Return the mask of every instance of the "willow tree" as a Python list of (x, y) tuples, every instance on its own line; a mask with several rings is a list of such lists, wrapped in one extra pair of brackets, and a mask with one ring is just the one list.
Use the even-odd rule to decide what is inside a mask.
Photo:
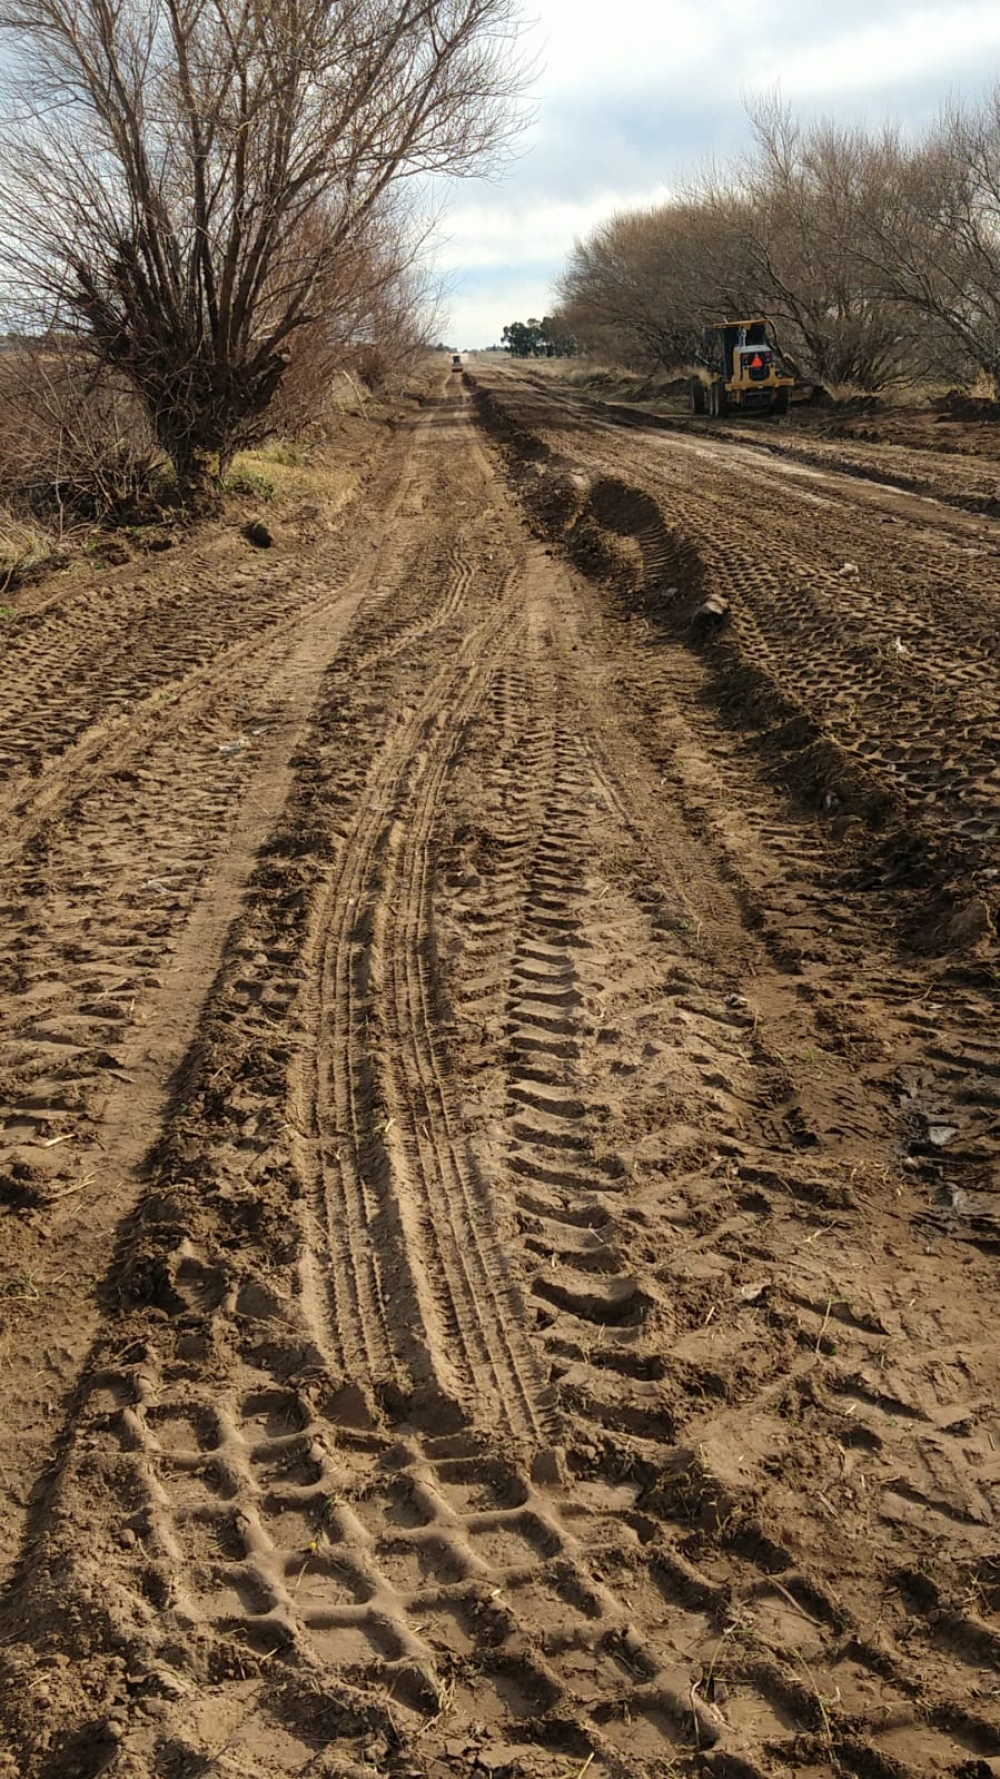
[(737, 219), (700, 197), (612, 215), (585, 239), (576, 243), (558, 285), (561, 324), (591, 347), (637, 367), (675, 368), (689, 362), (697, 349), (704, 325), (727, 311), (746, 312), (747, 269), (740, 256), (741, 232)]
[(346, 262), (355, 265), (371, 230), (382, 228), (402, 183), (422, 174), (480, 172), (492, 162), (516, 128), (515, 0), (0, 0), (0, 33), (6, 39), (4, 119), (0, 126), (0, 172), (8, 317), (46, 310), (50, 325), (75, 335), (101, 363), (116, 368), (135, 388), (184, 489), (195, 491), (225, 467), (235, 449), (261, 435), (295, 335), (315, 323)]
[(936, 350), (926, 353), (929, 371), (939, 380), (957, 374), (948, 352), (983, 380), (995, 397), (1000, 394), (1000, 88), (998, 84), (982, 101), (970, 105), (952, 104), (918, 143), (906, 146), (888, 137), (867, 179), (855, 185), (855, 248), (873, 284), (914, 320)]
[(873, 393), (900, 379), (913, 365), (914, 317), (884, 293), (860, 249), (867, 230), (867, 204), (875, 217), (884, 213), (890, 189), (886, 179), (886, 155), (894, 137), (889, 129), (874, 137), (863, 130), (824, 123), (800, 124), (783, 104), (774, 98), (758, 100), (748, 108), (755, 144), (728, 179), (739, 201), (716, 189), (710, 201), (732, 213), (738, 206), (743, 253), (749, 265), (760, 308), (777, 324), (782, 342), (808, 377), (831, 388), (846, 384)]

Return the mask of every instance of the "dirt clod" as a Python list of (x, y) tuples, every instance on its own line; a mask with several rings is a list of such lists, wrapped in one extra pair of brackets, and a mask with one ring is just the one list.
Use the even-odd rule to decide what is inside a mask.
[(948, 923), (947, 934), (949, 945), (957, 949), (964, 949), (979, 943), (994, 933), (993, 921), (989, 907), (982, 898), (975, 897), (954, 913)]

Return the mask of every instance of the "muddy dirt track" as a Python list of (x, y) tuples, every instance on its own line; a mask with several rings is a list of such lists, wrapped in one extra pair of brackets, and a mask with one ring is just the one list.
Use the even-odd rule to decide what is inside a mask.
[(0, 1249), (1, 1772), (26, 1779), (274, 1779), (281, 1775), (635, 1779), (671, 1774), (899, 1777), (1000, 1774), (1000, 1070), (994, 906), (1000, 890), (1000, 543), (992, 463), (871, 445), (846, 452), (704, 425), (654, 429), (498, 367), (464, 380), (443, 373), (378, 442), (361, 431), (341, 502), (293, 511), (267, 553), (220, 525), (163, 554), (21, 592), (3, 631)]

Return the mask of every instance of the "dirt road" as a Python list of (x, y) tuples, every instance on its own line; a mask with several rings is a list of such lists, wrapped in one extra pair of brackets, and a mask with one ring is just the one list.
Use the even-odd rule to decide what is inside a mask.
[(466, 381), (437, 372), (431, 395), (357, 460), (339, 506), (294, 511), (265, 554), (222, 526), (160, 555), (19, 594), (3, 630), (0, 1248), (2, 1772), (28, 1779), (510, 1774), (536, 1779), (1000, 1773), (1000, 1363), (995, 904), (1000, 820), (997, 527), (928, 452), (902, 492), (875, 451), (843, 465), (711, 430), (644, 430), (496, 369)]

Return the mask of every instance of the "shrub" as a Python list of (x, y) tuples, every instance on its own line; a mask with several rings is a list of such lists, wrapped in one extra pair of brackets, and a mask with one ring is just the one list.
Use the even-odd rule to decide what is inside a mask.
[(12, 509), (56, 523), (60, 531), (67, 522), (123, 517), (166, 487), (165, 463), (135, 396), (111, 374), (100, 370), (70, 341), (52, 339), (31, 341), (8, 340), (0, 355), (0, 398), (6, 423), (0, 434), (0, 492)]

